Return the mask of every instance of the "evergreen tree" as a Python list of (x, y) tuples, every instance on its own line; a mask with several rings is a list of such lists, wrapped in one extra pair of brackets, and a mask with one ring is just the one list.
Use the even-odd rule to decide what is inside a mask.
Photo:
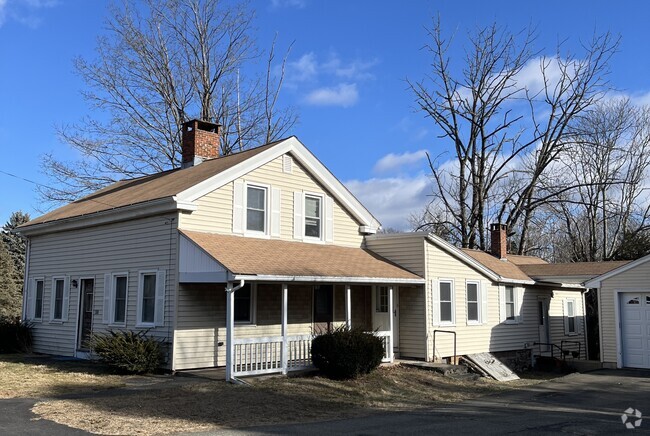
[(25, 269), (26, 243), (25, 238), (10, 231), (30, 220), (29, 214), (21, 211), (13, 212), (6, 224), (2, 227), (1, 240), (13, 263), (13, 278), (16, 286), (20, 291), (23, 286), (23, 277)]
[(0, 246), (0, 319), (5, 318), (12, 318), (21, 316), (22, 301), (20, 287), (16, 286), (15, 276), (16, 278), (14, 263), (3, 242)]

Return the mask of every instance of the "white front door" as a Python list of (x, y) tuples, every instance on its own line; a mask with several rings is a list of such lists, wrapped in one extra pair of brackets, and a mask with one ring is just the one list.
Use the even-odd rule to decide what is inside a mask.
[[(539, 341), (540, 344), (546, 344), (550, 343), (549, 309), (550, 299), (545, 297), (540, 297), (538, 300), (538, 319)], [(540, 345), (540, 351), (545, 352), (550, 351), (550, 345)]]
[(621, 329), (623, 366), (627, 367), (642, 368), (650, 368), (650, 292), (645, 293), (624, 293), (620, 294), (620, 303)]

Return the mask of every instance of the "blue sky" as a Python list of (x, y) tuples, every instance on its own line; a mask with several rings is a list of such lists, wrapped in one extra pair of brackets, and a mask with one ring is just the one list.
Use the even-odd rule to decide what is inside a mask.
[[(425, 151), (437, 155), (445, 151), (445, 143), (438, 138), (432, 122), (414, 110), (414, 100), (404, 79), (420, 80), (426, 73), (429, 59), (421, 47), (426, 43), (426, 28), (439, 13), (444, 29), (457, 32), (460, 39), (475, 26), (497, 22), (517, 31), (531, 24), (538, 28), (537, 48), (552, 56), (557, 41), (567, 39), (566, 47), (576, 49), (596, 32), (610, 31), (622, 37), (620, 49), (613, 59), (610, 79), (615, 88), (642, 101), (650, 101), (650, 58), (646, 52), (650, 37), (650, 1), (569, 1), (524, 2), (518, 1), (417, 1), (397, 2), (371, 1), (262, 0), (250, 2), (256, 13), (257, 39), (262, 48), (269, 47), (276, 31), (280, 50), (293, 42), (282, 101), (296, 107), (301, 121), (292, 131), (334, 172), (386, 226), (405, 227), (408, 214), (426, 204), (429, 187)], [(73, 72), (72, 59), (76, 56), (92, 57), (96, 37), (103, 34), (106, 2), (81, 0), (0, 0), (0, 149), (0, 170), (40, 183), (48, 179), (40, 172), (40, 156), (50, 151), (60, 157), (75, 157), (56, 137), (54, 126), (78, 121), (89, 111), (80, 94), (84, 84)], [(5, 223), (12, 211), (21, 209), (36, 215), (40, 202), (32, 184), (0, 173), (0, 222)], [(460, 46), (450, 56), (458, 59), (464, 55)]]

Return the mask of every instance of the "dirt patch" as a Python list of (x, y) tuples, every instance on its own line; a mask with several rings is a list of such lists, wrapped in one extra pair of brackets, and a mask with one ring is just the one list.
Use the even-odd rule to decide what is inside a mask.
[(411, 410), (428, 407), (445, 402), (453, 402), (538, 383), (539, 379), (520, 380), (506, 384), (482, 379), (475, 381), (456, 381), (428, 371), (394, 366), (382, 368), (371, 374), (352, 381), (333, 381), (317, 376), (293, 377), (273, 377), (249, 379), (251, 386), (230, 385), (221, 381), (176, 381), (154, 389), (101, 397), (39, 402), (33, 409), (36, 414), (61, 424), (99, 434), (123, 434), (146, 435), (167, 434), (175, 432), (202, 431), (219, 428), (235, 428), (284, 423), (306, 422), (353, 417), (388, 410)]
[(125, 377), (115, 375), (107, 373), (105, 368), (89, 363), (74, 361), (55, 361), (50, 358), (38, 356), (8, 355), (0, 355), (0, 398), (34, 398), (53, 397), (64, 394), (86, 392), (91, 392), (125, 386)]

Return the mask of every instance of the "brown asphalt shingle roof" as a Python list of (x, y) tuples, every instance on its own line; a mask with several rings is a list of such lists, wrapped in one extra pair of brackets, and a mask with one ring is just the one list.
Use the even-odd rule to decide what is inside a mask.
[(281, 140), (263, 146), (226, 156), (204, 161), (199, 165), (184, 169), (176, 169), (134, 179), (120, 181), (89, 195), (36, 218), (24, 225), (27, 226), (99, 212), (174, 196), (183, 191), (252, 157), (282, 142)]
[(514, 263), (508, 260), (501, 260), (497, 258), (489, 253), (480, 250), (468, 249), (462, 249), (462, 251), (498, 275), (504, 278), (516, 280), (526, 280), (528, 281), (533, 280), (527, 275)]
[(230, 271), (235, 274), (250, 275), (341, 277), (391, 279), (423, 281), (421, 277), (391, 262), (368, 250), (363, 249), (288, 241), (250, 238), (228, 235), (213, 234), (182, 230), (182, 233)]
[(575, 276), (586, 276), (595, 277), (606, 273), (612, 270), (629, 263), (629, 261), (612, 261), (608, 262), (588, 262), (560, 263), (536, 265), (521, 265), (520, 268), (527, 274), (532, 277), (552, 277)]

